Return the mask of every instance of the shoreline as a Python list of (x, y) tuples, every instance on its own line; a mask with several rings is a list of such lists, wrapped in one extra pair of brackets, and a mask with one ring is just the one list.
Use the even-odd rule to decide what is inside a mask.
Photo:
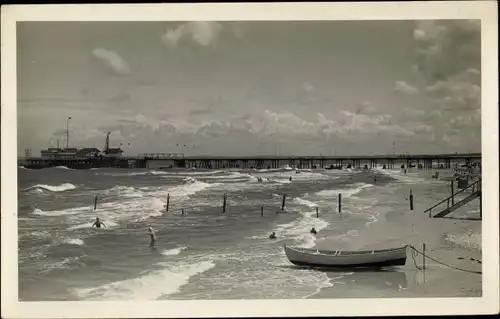
[[(410, 212), (407, 201), (399, 201), (392, 206), (376, 205), (372, 208), (376, 211), (385, 211), (378, 221), (360, 231), (360, 236), (350, 238), (350, 243), (356, 247), (348, 249), (378, 249), (410, 245), (422, 252), (422, 243), (426, 243), (426, 255), (449, 265), (475, 272), (482, 271), (481, 227), (482, 221), (461, 219), (460, 209), (454, 214), (455, 218), (440, 218), (430, 219), (423, 211), (433, 203), (424, 196), (415, 196), (415, 210)], [(405, 266), (388, 268), (380, 271), (333, 270), (324, 272), (329, 278), (331, 287), (321, 288), (319, 292), (307, 299), (334, 298), (372, 298), (374, 293), (382, 297), (480, 297), (482, 293), (482, 275), (456, 270), (439, 264), (427, 258), (425, 271), (416, 268), (415, 263), (422, 268), (422, 254), (413, 257), (413, 251), (410, 247), (407, 252), (407, 260)], [(318, 236), (315, 248), (329, 250), (339, 246), (339, 241), (325, 228)], [(416, 194), (425, 193), (426, 183), (409, 184)]]

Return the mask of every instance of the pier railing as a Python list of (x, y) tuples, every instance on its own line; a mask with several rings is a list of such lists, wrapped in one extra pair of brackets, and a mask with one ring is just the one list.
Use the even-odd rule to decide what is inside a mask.
[[(453, 206), (458, 206), (458, 205), (462, 206), (464, 205), (463, 201), (469, 199), (469, 198), (474, 199), (470, 195), (466, 197), (455, 202), (456, 195), (465, 194), (465, 190), (471, 190), (473, 194), (481, 191), (481, 178), (480, 180), (475, 181), (459, 191), (454, 193), (438, 203), (424, 211), (424, 213), (428, 213), (430, 218), (432, 215), (432, 210), (435, 210), (439, 206), (446, 202), (446, 208), (439, 213), (440, 214), (448, 209), (451, 212), (450, 208), (453, 208)], [(451, 206), (449, 205), (451, 200)]]

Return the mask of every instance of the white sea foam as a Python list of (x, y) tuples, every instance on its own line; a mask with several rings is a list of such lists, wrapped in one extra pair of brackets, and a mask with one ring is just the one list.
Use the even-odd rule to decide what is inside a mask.
[(189, 279), (194, 276), (212, 269), (216, 265), (210, 261), (202, 261), (194, 264), (188, 264), (183, 262), (171, 264), (163, 263), (159, 265), (166, 267), (160, 270), (154, 270), (147, 274), (136, 278), (119, 281), (93, 288), (74, 289), (74, 293), (78, 296), (87, 300), (156, 300), (162, 296), (172, 294), (178, 292), (180, 287), (188, 283)]
[(79, 260), (79, 257), (66, 257), (60, 261), (50, 264), (47, 265), (46, 268), (45, 272), (48, 272), (52, 270), (53, 269), (59, 269), (70, 268), (70, 265), (74, 263)]
[(297, 242), (295, 245), (306, 248), (307, 247), (313, 247), (316, 240), (316, 236), (309, 233), (310, 229), (313, 227), (318, 231), (327, 227), (330, 224), (321, 218), (316, 218), (316, 212), (301, 212), (301, 217), (289, 223), (278, 225), (276, 229), (276, 234), (280, 240), (283, 236), (284, 238), (290, 237)]
[(207, 188), (217, 186), (221, 184), (215, 183), (209, 183), (201, 182), (193, 178), (187, 178), (185, 184), (181, 185), (174, 186), (169, 188), (166, 192), (170, 194), (170, 196), (178, 196), (180, 197), (192, 195)]
[(188, 247), (186, 246), (183, 246), (175, 248), (169, 250), (165, 250), (160, 254), (167, 256), (173, 256), (178, 255)]
[(21, 165), (22, 166), (18, 166), (18, 168), (25, 170), (32, 170), (30, 169), (29, 169)]
[(61, 169), (70, 170), (75, 170), (70, 168), (69, 168), (65, 166), (57, 166), (53, 168)]
[(352, 187), (329, 190), (323, 190), (316, 193), (317, 196), (326, 197), (334, 197), (338, 196), (339, 193), (342, 194), (342, 197), (350, 197), (358, 193), (364, 189), (370, 187), (374, 186), (373, 185), (364, 183), (356, 183), (351, 186)]
[(48, 211), (44, 211), (36, 207), (32, 213), (33, 214), (43, 216), (49, 216), (54, 217), (59, 216), (72, 215), (77, 214), (83, 211), (88, 210), (91, 208), (89, 207), (80, 207), (71, 209), (64, 210)]
[(64, 242), (68, 244), (79, 245), (83, 245), (84, 243), (84, 241), (80, 239), (76, 238), (72, 238), (70, 239), (66, 239)]
[(165, 173), (169, 175), (188, 176), (195, 176), (208, 175), (219, 174), (225, 172), (222, 170), (211, 170), (209, 171), (178, 171), (180, 172), (172, 171), (166, 171)]
[(318, 205), (310, 201), (302, 199), (298, 197), (293, 199), (293, 202), (300, 205), (304, 205), (310, 207), (314, 207), (318, 206)]
[(60, 192), (68, 190), (74, 189), (77, 187), (76, 186), (70, 183), (64, 183), (60, 185), (52, 185), (38, 184), (30, 187), (24, 190), (39, 189), (45, 189), (54, 192)]

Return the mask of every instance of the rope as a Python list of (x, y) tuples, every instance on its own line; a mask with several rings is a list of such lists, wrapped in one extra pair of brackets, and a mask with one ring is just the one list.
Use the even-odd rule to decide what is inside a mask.
[(480, 271), (474, 271), (460, 268), (443, 262), (429, 256), (423, 253), (417, 249), (413, 246), (409, 245), (406, 246), (410, 248), (413, 250), (412, 253), (412, 257), (414, 261), (415, 265), (418, 269), (422, 269), (416, 265), (415, 257), (419, 254), (423, 255), (424, 257), (429, 259), (442, 265), (453, 269), (470, 273), (478, 274), (482, 274), (482, 272)]

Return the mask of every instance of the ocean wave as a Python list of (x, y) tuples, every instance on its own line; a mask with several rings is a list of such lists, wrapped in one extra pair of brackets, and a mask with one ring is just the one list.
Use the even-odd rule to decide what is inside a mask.
[(205, 189), (208, 188), (220, 185), (220, 183), (207, 183), (199, 181), (191, 177), (185, 178), (185, 184), (176, 186), (170, 187), (165, 191), (170, 194), (170, 196), (186, 197), (187, 196), (192, 195)]
[(298, 197), (293, 199), (293, 202), (300, 205), (304, 205), (310, 207), (317, 207), (318, 205), (310, 201), (302, 199)]
[(129, 173), (96, 173), (96, 175), (110, 176), (115, 177), (119, 177), (136, 176), (146, 175), (150, 172), (131, 172)]
[(33, 214), (43, 216), (48, 216), (52, 217), (70, 215), (77, 214), (83, 211), (90, 209), (90, 207), (80, 207), (76, 208), (65, 210), (48, 211), (44, 211), (36, 207), (32, 213)]
[(80, 239), (76, 238), (69, 238), (71, 239), (67, 239), (63, 242), (67, 244), (78, 245), (83, 245), (84, 243), (84, 241)]
[(74, 170), (76, 169), (72, 169), (65, 166), (57, 166), (53, 168), (60, 169), (70, 170)]
[(161, 254), (165, 256), (173, 256), (178, 255), (188, 247), (186, 246), (183, 246), (175, 248), (168, 250), (164, 250)]
[(142, 191), (138, 190), (133, 187), (129, 186), (116, 186), (106, 191), (108, 192), (117, 193), (121, 196), (131, 198), (136, 198), (143, 197), (144, 195)]
[(313, 226), (318, 232), (327, 227), (328, 227), (329, 223), (321, 218), (316, 218), (316, 212), (301, 212), (301, 217), (289, 223), (278, 225), (276, 229), (276, 233), (279, 239), (286, 238), (291, 238), (295, 240), (297, 246), (306, 248), (313, 247), (316, 241), (316, 236), (311, 234), (310, 235), (310, 230)]
[(326, 197), (334, 197), (338, 196), (339, 192), (344, 197), (350, 197), (360, 192), (364, 189), (373, 186), (372, 184), (361, 183), (357, 183), (352, 185), (352, 187), (346, 188), (337, 189), (329, 190), (323, 190), (316, 193), (317, 196)]
[(165, 171), (165, 174), (173, 176), (196, 176), (211, 175), (218, 174), (226, 172), (227, 171), (221, 170), (212, 170), (208, 171)]
[(79, 257), (67, 257), (62, 260), (51, 264), (47, 264), (45, 272), (48, 272), (54, 269), (62, 269), (71, 268), (71, 265), (75, 263), (79, 260)]
[(53, 186), (55, 185), (51, 185), (39, 184), (26, 188), (25, 190), (30, 190), (40, 188), (48, 190), (54, 192), (60, 192), (77, 188), (76, 186), (70, 183), (62, 183), (64, 184)]
[(136, 278), (119, 281), (93, 288), (82, 288), (76, 289), (72, 292), (81, 298), (88, 300), (156, 300), (160, 297), (178, 292), (180, 287), (188, 283), (189, 279), (194, 276), (207, 271), (216, 266), (212, 261), (202, 261), (197, 263), (189, 264), (184, 262), (172, 264), (159, 264), (166, 267), (160, 270), (154, 270), (147, 274)]
[(19, 169), (28, 170), (32, 170), (32, 169), (27, 168), (22, 165), (18, 166)]
[(168, 173), (163, 171), (158, 171), (154, 170), (156, 171), (151, 171), (147, 172), (147, 174), (152, 175), (168, 175)]
[[(94, 222), (95, 221), (91, 221), (91, 222), (80, 224), (73, 226), (69, 227), (68, 230), (85, 229), (90, 229), (94, 228), (92, 226)], [(104, 221), (102, 221), (106, 226), (106, 227), (100, 229), (102, 229), (110, 228), (115, 227), (119, 225), (117, 223), (112, 221), (113, 220), (108, 220)]]

